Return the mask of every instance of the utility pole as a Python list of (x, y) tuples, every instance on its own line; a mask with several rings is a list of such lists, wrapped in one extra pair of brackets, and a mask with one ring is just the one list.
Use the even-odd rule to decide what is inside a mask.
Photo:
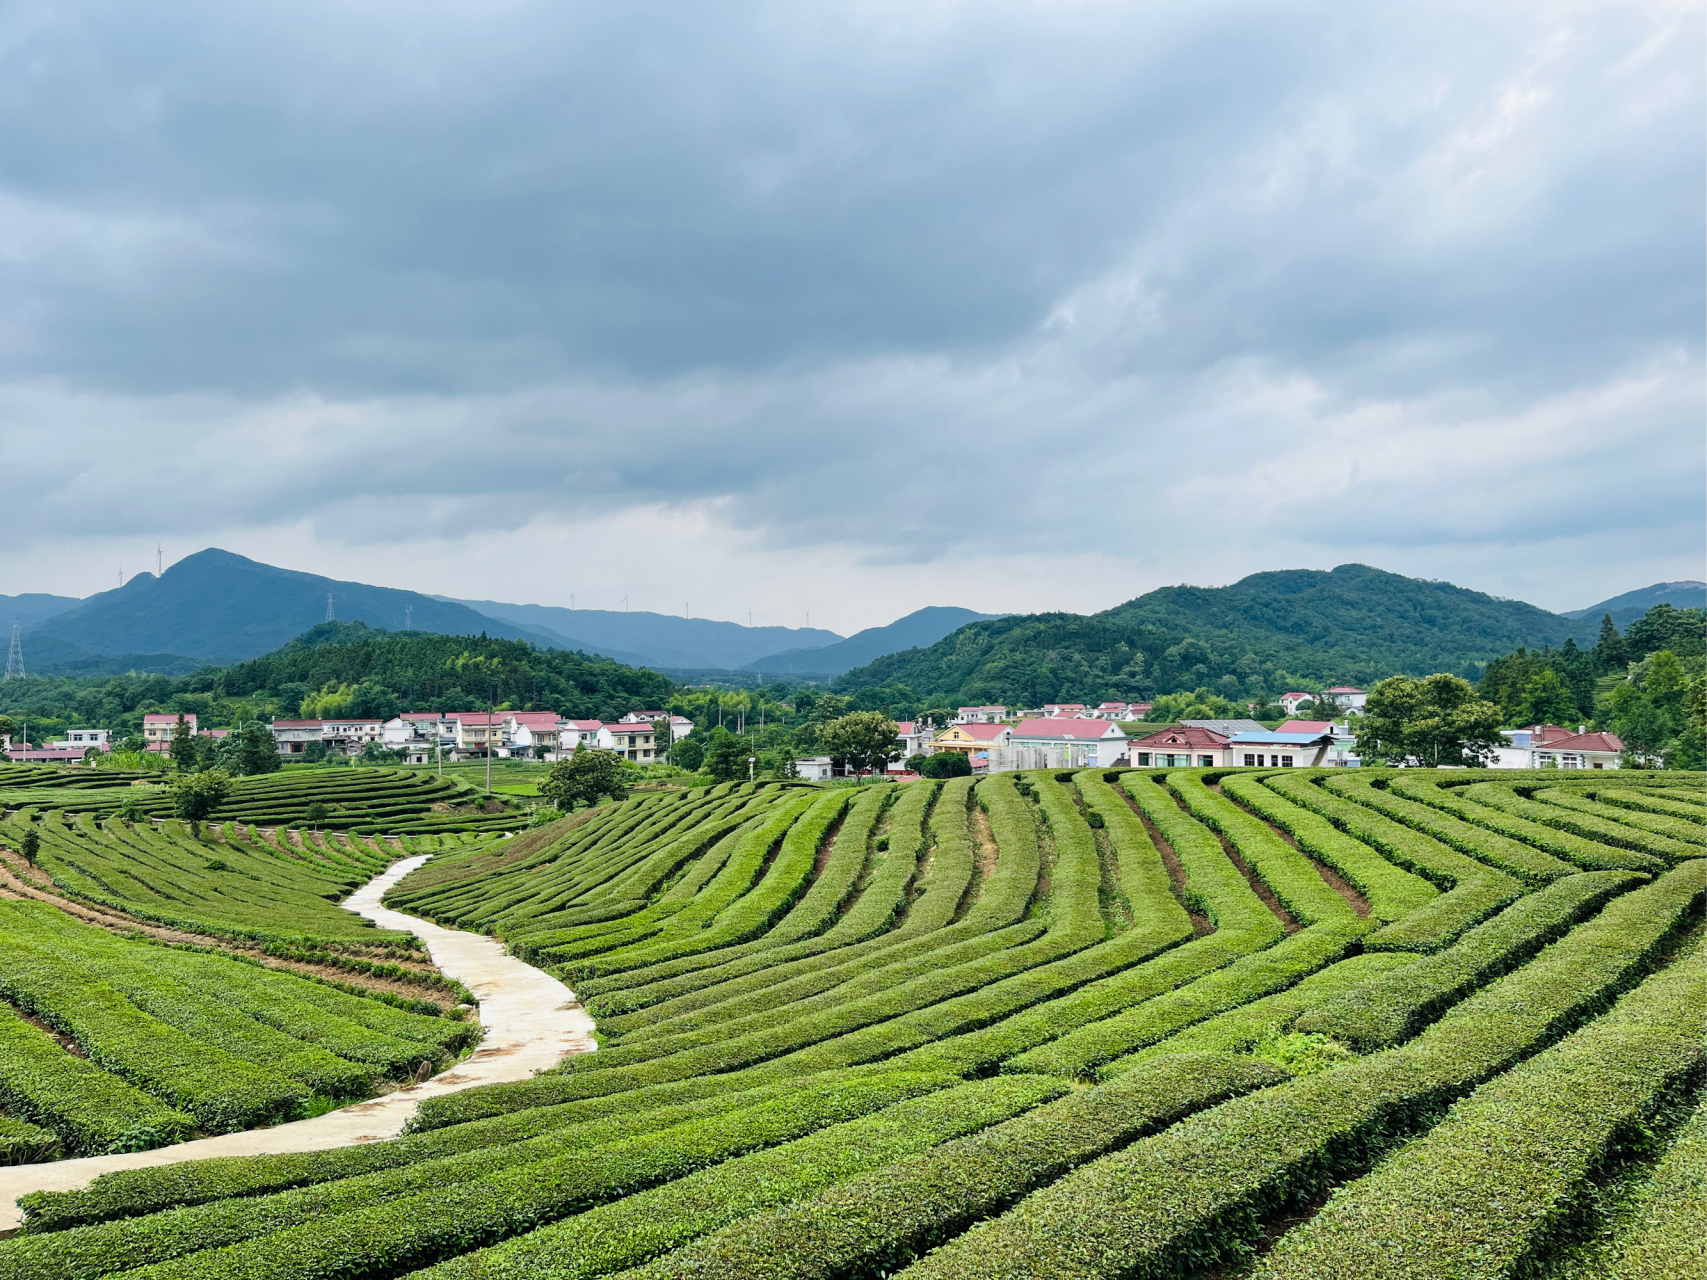
[(749, 784), (753, 783), (755, 779), (756, 756), (749, 756)]
[(486, 729), (486, 793), (489, 798), (491, 794), (491, 777), (493, 746), (493, 730), (492, 721), (494, 713), (494, 705), (489, 700), (488, 722)]
[(328, 591), (327, 600), (326, 622), (330, 622), (334, 621), (334, 611), (333, 594)]
[(161, 544), (157, 543), (157, 577), (163, 576), (163, 554)]

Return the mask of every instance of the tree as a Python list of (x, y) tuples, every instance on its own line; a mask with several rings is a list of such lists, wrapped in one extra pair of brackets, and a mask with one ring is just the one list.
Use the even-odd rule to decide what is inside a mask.
[(698, 772), (705, 755), (705, 747), (703, 741), (696, 737), (687, 737), (673, 744), (668, 751), (668, 759), (672, 763), (691, 772)]
[(584, 747), (577, 750), (567, 759), (561, 759), (553, 763), (539, 789), (540, 795), (561, 811), (568, 811), (581, 804), (592, 805), (603, 799), (621, 800), (628, 796), (628, 784), (622, 759), (615, 752)]
[(304, 821), (312, 828), (317, 829), (330, 818), (332, 811), (329, 805), (321, 801), (313, 801), (304, 809)]
[(25, 833), (20, 843), (20, 851), (28, 864), (33, 868), (36, 864), (40, 846), (40, 837), (32, 825)]
[(1500, 707), (1479, 697), (1468, 681), (1450, 674), (1435, 674), (1420, 680), (1399, 676), (1380, 681), (1370, 692), (1364, 713), (1354, 724), (1359, 752), (1365, 763), (1477, 766), (1482, 765), (1504, 741), (1499, 731), (1502, 719)]
[(832, 755), (840, 757), (856, 774), (867, 769), (874, 769), (900, 757), (897, 723), (881, 712), (868, 711), (851, 713), (823, 725), (819, 732), (820, 739)]
[(958, 751), (945, 751), (927, 755), (921, 755), (909, 758), (908, 764), (925, 778), (940, 779), (968, 776), (972, 774), (970, 754)]
[(749, 754), (743, 741), (721, 726), (716, 726), (709, 732), (700, 770), (718, 782), (746, 780), (748, 773), (747, 759)]
[(222, 769), (210, 769), (198, 772), (178, 774), (173, 780), (171, 791), (174, 814), (190, 823), (192, 837), (200, 839), (200, 825), (229, 795), (232, 783), (231, 776)]
[(234, 727), (227, 736), (215, 743), (212, 753), (213, 763), (234, 776), (254, 776), (277, 771), (280, 765), (276, 742), (270, 729), (260, 722), (251, 721)]
[(1623, 672), (1627, 663), (1627, 649), (1624, 639), (1613, 622), (1610, 613), (1605, 613), (1601, 622), (1596, 645), (1592, 653), (1596, 670), (1601, 674)]
[(180, 771), (189, 772), (196, 767), (199, 754), (193, 732), (189, 729), (185, 715), (180, 712), (173, 730), (172, 738), (169, 747), (169, 756)]
[(1565, 725), (1578, 718), (1579, 708), (1571, 692), (1553, 669), (1547, 668), (1539, 671), (1529, 680), (1515, 718), (1518, 723), (1526, 725), (1551, 724)]

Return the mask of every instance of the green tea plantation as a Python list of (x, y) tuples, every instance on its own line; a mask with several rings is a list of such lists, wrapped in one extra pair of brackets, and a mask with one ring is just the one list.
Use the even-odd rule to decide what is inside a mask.
[[(1611, 772), (1089, 770), (844, 787), (785, 782), (647, 792), (512, 837), (410, 835), (426, 780), (375, 772), (336, 835), (280, 831), (301, 796), (276, 776), (231, 803), (216, 837), (117, 813), (92, 792), (21, 787), (0, 828), (6, 849), (39, 831), (39, 866), (66, 903), (282, 948), (410, 947), (335, 905), (396, 857), (433, 855), (388, 891), (386, 906), (437, 926), (487, 935), (569, 986), (597, 1023), (598, 1046), (531, 1078), (426, 1097), (400, 1138), (327, 1149), (106, 1171), (79, 1188), (25, 1193), (22, 1232), (0, 1243), (0, 1280), (504, 1280), (896, 1277), (948, 1280), (1251, 1276), (1270, 1279), (1707, 1276), (1707, 1114), (1701, 1110), (1707, 1013), (1707, 785), (1700, 774)], [(22, 1162), (271, 1123), (388, 1087), (421, 1060), (447, 1065), (471, 1046), (473, 1022), (423, 1014), (234, 957), (98, 929), (45, 900), (0, 901), (0, 1134)]]

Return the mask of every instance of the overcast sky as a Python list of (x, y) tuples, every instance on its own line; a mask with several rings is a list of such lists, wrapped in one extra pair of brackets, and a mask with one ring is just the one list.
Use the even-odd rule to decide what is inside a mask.
[(553, 0), (123, 3), (15, 0), (0, 7), (0, 590), (83, 595), (208, 545), (333, 576), (461, 596), (668, 612), (855, 631), (932, 603), (996, 611), (1099, 610), (1166, 583), (1225, 584), (1253, 571), (1359, 561), (1567, 609), (1659, 580), (1707, 576), (1707, 434), (1704, 430), (1704, 27), (1701, 3), (1122, 3), (582, 4)]

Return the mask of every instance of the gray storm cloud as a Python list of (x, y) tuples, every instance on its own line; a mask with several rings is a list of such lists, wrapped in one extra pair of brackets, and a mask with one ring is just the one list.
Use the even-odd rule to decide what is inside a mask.
[[(145, 9), (61, 2), (12, 5), (0, 26), (0, 460), (17, 491), (19, 560), (58, 555), (51, 514), (82, 503), (75, 538), (120, 538), (146, 519), (179, 535), (305, 523), (323, 545), (398, 546), (647, 508), (698, 512), (756, 546), (824, 547), (847, 563), (922, 564), (961, 554), (1072, 555), (1087, 548), (1089, 502), (1141, 502), (1157, 531), (1133, 564), (1166, 558), (1171, 573), (1277, 567), (1269, 553), (1438, 561), (1441, 577), (1486, 563), (1467, 543), (1497, 545), (1531, 583), (1568, 582), (1560, 541), (1645, 539), (1655, 571), (1695, 572), (1703, 539), (1703, 18), (1698, 6), (1465, 4), (1417, 10), (1304, 4), (723, 6), (166, 4)], [(169, 511), (138, 500), (138, 486), (195, 495)]]

